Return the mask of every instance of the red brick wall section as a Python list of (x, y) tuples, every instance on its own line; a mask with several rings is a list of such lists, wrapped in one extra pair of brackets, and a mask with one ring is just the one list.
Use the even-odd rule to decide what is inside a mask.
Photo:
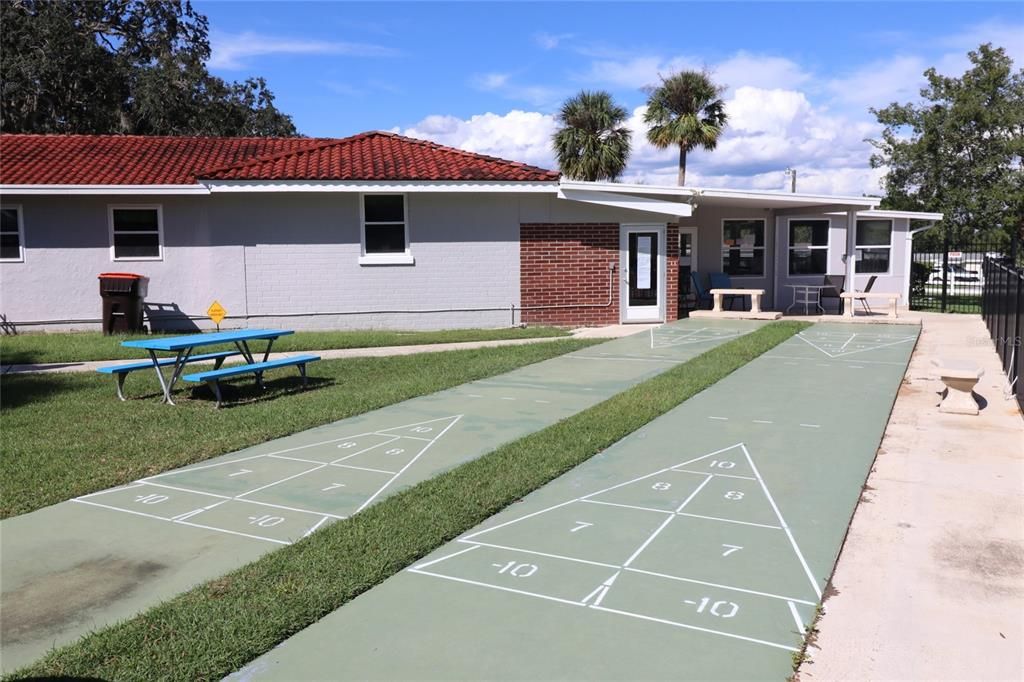
[(666, 252), (666, 322), (678, 320), (679, 304), (678, 298), (679, 288), (678, 278), (679, 272), (678, 260), (679, 256), (679, 232), (677, 224), (668, 224), (666, 236), (667, 247)]
[[(536, 224), (529, 223), (520, 225), (521, 291), (522, 321), (531, 324), (548, 324), (578, 326), (593, 326), (619, 323), (619, 223)], [(539, 310), (528, 310), (532, 306), (569, 305), (574, 306)], [(616, 268), (611, 281), (611, 305), (606, 305), (609, 300), (609, 269), (613, 264)], [(592, 304), (585, 307), (578, 304)]]

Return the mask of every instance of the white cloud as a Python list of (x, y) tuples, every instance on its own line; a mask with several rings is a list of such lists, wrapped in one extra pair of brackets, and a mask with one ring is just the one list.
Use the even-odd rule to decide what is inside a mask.
[(976, 50), (982, 43), (992, 43), (994, 47), (1004, 47), (1007, 53), (1014, 61), (1018, 69), (1024, 67), (1024, 23), (1017, 23), (994, 20), (983, 22), (965, 27), (957, 33), (941, 38), (937, 41), (939, 45), (954, 49), (963, 57), (964, 65), (967, 64), (966, 54), (967, 50)]
[(540, 85), (528, 85), (517, 83), (512, 80), (512, 74), (504, 73), (486, 73), (473, 76), (470, 80), (470, 84), (478, 90), (497, 94), (507, 99), (522, 101), (538, 107), (549, 108), (557, 104), (564, 94), (562, 90)]
[(549, 50), (556, 49), (561, 43), (574, 37), (574, 34), (568, 33), (553, 34), (545, 32), (539, 32), (533, 35), (534, 42), (544, 50)]
[(396, 56), (400, 53), (392, 48), (373, 44), (337, 41), (327, 41), (266, 35), (247, 31), (240, 33), (211, 33), (211, 57), (208, 63), (209, 68), (228, 69), (239, 69), (246, 68), (250, 58), (271, 55), (341, 55), (361, 57), (387, 57)]
[(577, 76), (578, 80), (619, 87), (638, 88), (658, 83), (659, 76), (666, 76), (676, 71), (687, 69), (701, 68), (700, 64), (684, 57), (676, 57), (668, 59), (652, 56), (641, 56), (621, 60), (615, 59), (602, 59), (591, 62), (589, 71)]
[(517, 110), (513, 110), (503, 115), (488, 112), (465, 119), (452, 116), (435, 115), (429, 116), (410, 127), (395, 131), (411, 137), (431, 140), (446, 145), (474, 152), (549, 168), (555, 167), (551, 145), (551, 138), (556, 128), (554, 117), (547, 114)]
[(856, 107), (865, 111), (870, 107), (881, 108), (895, 101), (904, 101), (916, 98), (925, 80), (922, 74), (929, 65), (921, 56), (902, 55), (886, 59), (876, 60), (845, 75), (828, 81), (826, 87), (839, 102)]

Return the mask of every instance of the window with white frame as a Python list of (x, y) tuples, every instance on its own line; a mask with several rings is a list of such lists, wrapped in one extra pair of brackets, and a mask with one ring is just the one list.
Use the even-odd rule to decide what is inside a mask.
[(856, 232), (856, 247), (857, 255), (856, 272), (859, 274), (888, 273), (890, 266), (892, 231), (892, 220), (863, 219), (857, 221)]
[(363, 194), (362, 199), (362, 250), (364, 263), (411, 263), (408, 235), (406, 196), (402, 194)]
[(723, 219), (722, 264), (722, 271), (733, 276), (764, 276), (765, 224), (764, 219)]
[(0, 208), (0, 262), (20, 262), (24, 260), (24, 243), (22, 209), (20, 205), (7, 205)]
[(789, 223), (789, 275), (793, 276), (810, 275), (823, 275), (827, 273), (828, 267), (828, 257), (830, 221), (826, 219), (809, 220), (805, 219), (791, 219)]
[(112, 260), (162, 260), (162, 210), (160, 206), (147, 206), (131, 205), (129, 206), (109, 206), (109, 216)]

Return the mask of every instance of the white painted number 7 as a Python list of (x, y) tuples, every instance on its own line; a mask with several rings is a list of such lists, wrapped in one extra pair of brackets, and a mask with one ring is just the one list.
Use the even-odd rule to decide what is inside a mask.
[(592, 523), (586, 522), (576, 521), (577, 526), (571, 529), (570, 532), (576, 532), (582, 529), (593, 525)]
[(721, 547), (726, 548), (722, 555), (723, 557), (727, 556), (739, 550), (743, 549), (743, 546), (738, 546), (727, 544), (722, 544)]

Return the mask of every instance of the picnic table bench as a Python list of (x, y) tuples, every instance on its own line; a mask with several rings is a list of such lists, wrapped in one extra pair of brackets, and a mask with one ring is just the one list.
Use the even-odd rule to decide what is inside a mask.
[[(163, 402), (173, 405), (171, 393), (179, 377), (189, 381), (204, 381), (211, 384), (216, 394), (218, 407), (222, 404), (219, 379), (249, 373), (255, 374), (257, 386), (262, 387), (262, 375), (266, 370), (287, 366), (297, 366), (306, 386), (305, 367), (307, 363), (319, 360), (318, 356), (305, 355), (282, 358), (270, 361), (269, 357), (274, 342), (277, 338), (294, 333), (290, 330), (266, 329), (253, 329), (221, 332), (192, 334), (173, 337), (156, 337), (122, 342), (123, 347), (146, 349), (150, 357), (149, 361), (139, 361), (99, 368), (97, 372), (116, 375), (118, 397), (124, 401), (123, 386), (126, 376), (131, 372), (151, 367), (156, 371), (163, 394)], [(186, 364), (212, 360), (215, 364), (213, 370), (181, 376)], [(233, 344), (236, 350), (224, 351), (193, 355), (195, 348), (221, 344)], [(263, 340), (268, 343), (261, 359), (258, 363), (249, 347), (249, 341)], [(244, 365), (222, 368), (223, 360), (236, 355), (242, 356), (247, 361)], [(174, 357), (160, 358), (155, 354), (159, 351), (176, 353)], [(162, 367), (172, 367), (170, 378), (165, 377)]]

